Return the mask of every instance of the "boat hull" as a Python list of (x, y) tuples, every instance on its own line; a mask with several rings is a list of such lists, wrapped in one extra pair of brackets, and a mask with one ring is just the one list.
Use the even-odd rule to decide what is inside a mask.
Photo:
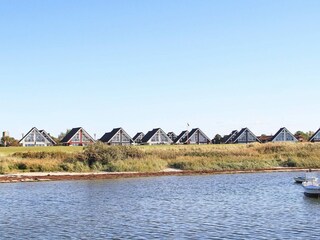
[(310, 185), (308, 186), (304, 186), (304, 195), (308, 197), (310, 197), (319, 198), (320, 196), (320, 186), (316, 186)]
[(304, 194), (306, 197), (315, 198), (320, 198), (320, 193), (310, 193), (304, 192)]

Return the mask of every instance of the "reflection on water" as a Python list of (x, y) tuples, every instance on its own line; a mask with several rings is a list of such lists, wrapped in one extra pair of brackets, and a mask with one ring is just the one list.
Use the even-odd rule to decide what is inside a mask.
[(113, 180), (33, 183), (0, 184), (0, 239), (106, 239), (110, 238), (141, 239), (207, 239), (291, 239), (320, 238), (320, 227), (319, 220), (320, 200), (304, 197), (301, 185), (294, 184), (293, 177), (300, 173), (274, 173), (262, 174), (253, 174), (190, 176), (175, 176), (152, 178), (144, 178)]

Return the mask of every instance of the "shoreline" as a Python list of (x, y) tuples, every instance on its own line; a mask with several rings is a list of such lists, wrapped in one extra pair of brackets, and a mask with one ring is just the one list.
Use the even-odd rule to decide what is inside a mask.
[[(282, 172), (299, 172), (303, 171), (305, 172), (311, 170), (308, 168), (290, 168), (282, 167), (280, 168), (257, 169), (247, 170), (226, 170), (220, 171), (214, 170), (194, 171), (186, 170), (166, 169), (162, 171), (156, 172), (87, 172), (83, 173), (69, 172), (32, 172), (18, 173), (6, 174), (0, 175), (0, 183), (7, 183), (30, 182), (59, 181), (93, 180), (116, 179), (147, 177), (175, 176), (207, 175), (222, 174), (232, 174), (255, 173)], [(313, 167), (312, 172), (320, 171), (320, 169), (314, 169)]]

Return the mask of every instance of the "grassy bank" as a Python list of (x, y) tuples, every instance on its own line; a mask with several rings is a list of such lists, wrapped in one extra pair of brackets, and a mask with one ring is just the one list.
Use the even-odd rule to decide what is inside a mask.
[(108, 146), (101, 144), (96, 144), (87, 148), (77, 147), (45, 147), (25, 148), (21, 147), (15, 148), (0, 148), (0, 173), (50, 171), (84, 172), (97, 171), (103, 171), (124, 172), (129, 171), (148, 172), (159, 171), (169, 167), (185, 170), (194, 170), (198, 171), (207, 170), (245, 170), (283, 167), (320, 168), (320, 144), (308, 143), (267, 143), (269, 144), (204, 145), (136, 146), (124, 147)]

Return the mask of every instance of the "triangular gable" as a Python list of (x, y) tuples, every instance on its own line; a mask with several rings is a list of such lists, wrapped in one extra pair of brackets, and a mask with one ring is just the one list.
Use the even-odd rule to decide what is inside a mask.
[(173, 132), (168, 132), (167, 136), (174, 142), (177, 137), (177, 135)]
[(233, 130), (229, 135), (223, 137), (223, 142), (226, 143), (233, 143), (233, 141), (239, 132), (237, 130)]
[(78, 144), (87, 143), (93, 143), (96, 141), (81, 127), (77, 127), (79, 128), (74, 128), (60, 141), (63, 143), (68, 143), (66, 144), (73, 143), (80, 143)]
[(199, 128), (196, 128), (192, 129), (188, 137), (187, 142), (190, 143), (198, 143), (196, 144), (205, 143), (209, 143), (210, 141), (210, 140)]
[(185, 130), (181, 132), (176, 138), (174, 142), (175, 143), (182, 143), (186, 142), (187, 137), (189, 133), (189, 131), (187, 130)]
[(167, 135), (161, 128), (155, 128), (147, 133), (142, 140), (142, 143), (153, 144), (167, 144), (172, 143), (172, 141)]
[(143, 132), (139, 132), (132, 138), (135, 143), (141, 143), (141, 141), (145, 135), (144, 134)]
[(256, 142), (260, 142), (260, 140), (247, 128), (243, 128), (238, 134), (235, 138), (233, 142), (234, 143), (245, 143)]
[(271, 141), (274, 142), (296, 142), (298, 141), (294, 135), (287, 129), (284, 126), (282, 129), (281, 127), (278, 131), (273, 137)]
[(23, 143), (21, 144), (26, 145), (32, 146), (30, 145), (37, 145), (35, 144), (40, 143), (44, 145), (50, 144), (50, 143), (42, 134), (36, 127), (33, 127), (29, 132), (20, 139), (19, 143)]
[(56, 145), (56, 143), (50, 135), (44, 130), (39, 130), (39, 131), (52, 145)]
[(131, 137), (121, 128), (117, 128), (115, 129), (114, 129), (110, 132), (105, 134), (100, 140), (101, 141), (107, 143), (132, 143), (133, 141)]
[(310, 137), (309, 141), (312, 142), (320, 142), (320, 128)]

